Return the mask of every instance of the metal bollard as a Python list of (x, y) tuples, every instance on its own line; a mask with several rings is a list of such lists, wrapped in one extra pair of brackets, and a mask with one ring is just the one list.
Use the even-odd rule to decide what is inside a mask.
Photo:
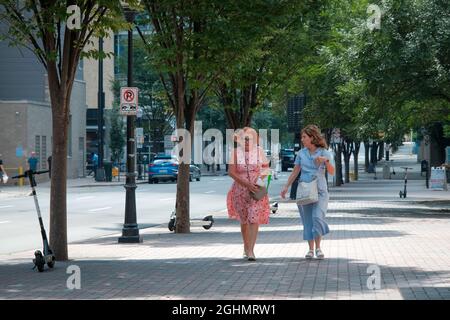
[[(24, 184), (24, 179), (23, 177), (19, 179), (19, 185), (21, 188)], [(23, 167), (21, 166), (19, 166), (18, 171), (19, 175), (23, 175)]]

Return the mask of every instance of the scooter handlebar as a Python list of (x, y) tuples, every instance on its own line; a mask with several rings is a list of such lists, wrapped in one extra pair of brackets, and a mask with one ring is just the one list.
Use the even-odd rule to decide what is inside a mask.
[(49, 172), (49, 170), (35, 171), (28, 170), (27, 172), (26, 170), (24, 174), (11, 177), (12, 179), (16, 179), (29, 177), (30, 173), (34, 174), (32, 175), (37, 175), (47, 173)]
[(33, 174), (42, 174), (47, 173), (51, 170), (44, 170), (40, 171), (34, 171)]

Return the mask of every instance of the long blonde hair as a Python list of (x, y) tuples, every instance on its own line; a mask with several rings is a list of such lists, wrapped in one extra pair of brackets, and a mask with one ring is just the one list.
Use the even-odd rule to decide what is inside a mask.
[(326, 149), (328, 148), (325, 138), (322, 135), (320, 130), (318, 126), (314, 125), (309, 125), (302, 129), (301, 134), (305, 134), (309, 136), (311, 139), (311, 143), (317, 147), (320, 147)]

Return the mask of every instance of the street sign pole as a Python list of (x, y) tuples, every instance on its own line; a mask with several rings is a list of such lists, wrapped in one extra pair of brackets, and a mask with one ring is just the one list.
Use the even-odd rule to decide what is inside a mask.
[[(121, 91), (121, 100), (124, 99), (129, 105), (130, 112), (127, 115), (127, 169), (125, 189), (126, 189), (125, 220), (122, 231), (122, 235), (118, 240), (119, 243), (138, 243), (142, 242), (142, 237), (139, 233), (136, 211), (136, 196), (135, 189), (137, 188), (136, 184), (135, 161), (135, 117), (137, 109), (137, 88), (132, 88), (133, 80), (132, 76), (133, 60), (133, 44), (132, 42), (133, 32), (131, 28), (128, 32), (128, 87)], [(127, 21), (131, 23), (134, 21), (135, 12), (127, 11), (125, 13)], [(135, 109), (133, 112), (133, 102), (135, 102)], [(122, 102), (121, 104), (121, 112), (122, 110)]]

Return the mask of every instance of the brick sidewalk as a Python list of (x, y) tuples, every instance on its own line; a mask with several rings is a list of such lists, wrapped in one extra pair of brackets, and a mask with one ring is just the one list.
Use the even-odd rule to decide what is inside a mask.
[[(56, 269), (42, 273), (31, 270), (33, 251), (0, 256), (0, 299), (258, 299), (450, 299), (450, 216), (448, 202), (434, 207), (426, 204), (410, 205), (406, 212), (402, 204), (378, 201), (331, 201), (328, 215), (331, 231), (322, 245), (327, 258), (322, 261), (306, 261), (303, 257), (308, 246), (302, 239), (300, 220), (294, 203), (280, 203), (279, 213), (271, 216), (270, 225), (262, 226), (255, 252), (258, 260), (254, 263), (241, 259), (242, 245), (239, 225), (223, 216), (215, 215), (216, 223), (212, 229), (192, 228), (192, 234), (174, 234), (169, 232), (165, 225), (143, 230), (144, 240), (143, 244), (117, 245), (117, 235), (100, 238), (69, 245), (70, 262), (57, 262)], [(69, 276), (65, 269), (70, 265), (78, 265), (81, 270), (81, 290), (68, 290), (65, 284)], [(379, 266), (381, 273), (381, 289), (369, 290), (367, 286), (368, 275), (367, 270), (372, 265)]]

